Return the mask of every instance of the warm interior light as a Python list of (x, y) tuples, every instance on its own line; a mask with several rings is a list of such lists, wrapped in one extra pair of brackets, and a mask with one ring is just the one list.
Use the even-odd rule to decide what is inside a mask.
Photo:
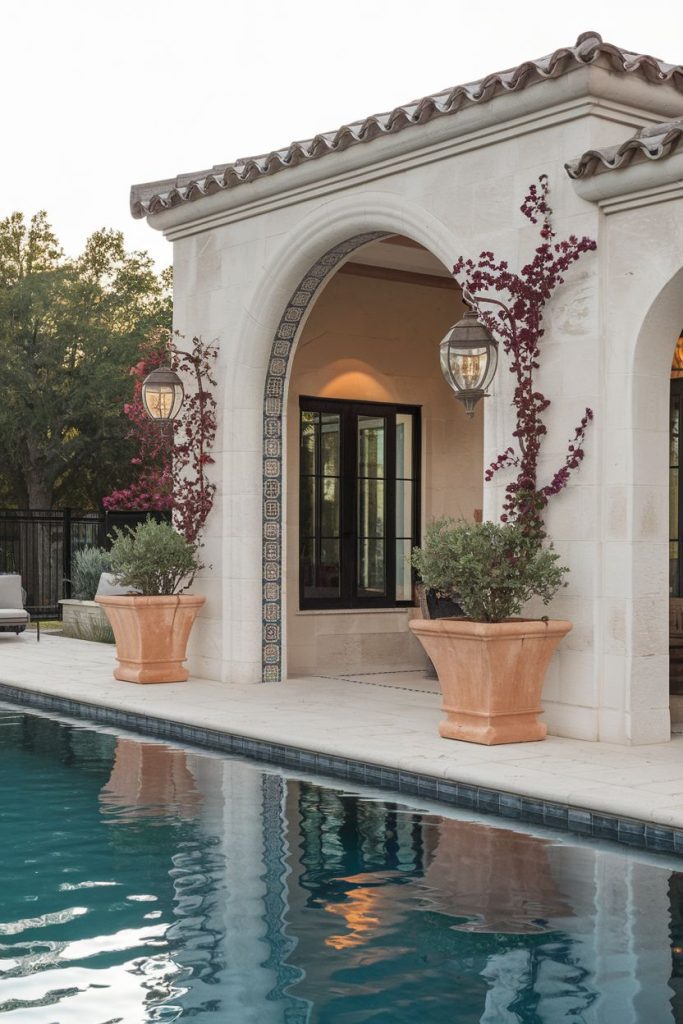
[(142, 388), (142, 397), (143, 405), (148, 416), (153, 420), (165, 422), (175, 420), (181, 408), (184, 396), (183, 386), (177, 374), (171, 369), (167, 367), (160, 367), (150, 373), (143, 383)]
[(467, 353), (457, 353), (451, 355), (451, 371), (463, 390), (472, 390), (481, 386), (487, 359), (487, 354), (485, 348)]
[(174, 393), (174, 389), (167, 386), (151, 386), (147, 392), (147, 403), (149, 411), (153, 418), (158, 419), (169, 419), (173, 405)]

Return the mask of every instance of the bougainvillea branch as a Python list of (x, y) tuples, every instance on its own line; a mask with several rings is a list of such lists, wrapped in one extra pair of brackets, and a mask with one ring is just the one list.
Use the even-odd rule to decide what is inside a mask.
[(217, 387), (212, 368), (217, 356), (217, 346), (203, 343), (199, 338), (193, 337), (191, 350), (175, 349), (173, 366), (183, 379), (194, 378), (196, 389), (186, 395), (178, 423), (172, 461), (174, 521), (189, 542), (195, 542), (213, 506), (216, 486), (207, 479), (206, 468), (215, 461), (211, 454), (216, 434), (216, 401), (211, 389)]
[[(480, 318), (499, 341), (509, 358), (509, 368), (516, 380), (513, 401), (517, 421), (513, 431), (516, 447), (509, 447), (494, 460), (486, 471), (485, 478), (489, 482), (499, 470), (517, 468), (519, 474), (506, 486), (501, 521), (520, 523), (531, 538), (539, 542), (545, 537), (544, 513), (550, 497), (558, 493), (567, 485), (572, 471), (578, 468), (584, 457), (584, 439), (594, 412), (587, 408), (569, 443), (564, 463), (544, 486), (538, 483), (538, 463), (542, 440), (547, 431), (542, 415), (550, 405), (550, 400), (534, 387), (534, 375), (540, 364), (544, 306), (564, 279), (565, 271), (585, 253), (596, 249), (596, 242), (588, 237), (572, 236), (556, 243), (551, 221), (552, 211), (548, 200), (549, 190), (547, 176), (541, 175), (538, 185), (531, 185), (520, 210), (534, 224), (539, 224), (540, 243), (532, 259), (517, 273), (513, 272), (506, 261), (497, 261), (492, 252), (482, 252), (477, 262), (460, 257), (452, 271), (464, 293), (474, 294)], [(486, 298), (486, 292), (502, 292), (506, 294), (506, 303)], [(499, 310), (493, 312), (479, 307), (479, 302), (494, 303)]]
[[(216, 402), (211, 389), (217, 387), (212, 368), (217, 355), (217, 348), (194, 337), (190, 349), (177, 346), (169, 332), (160, 329), (151, 335), (143, 350), (142, 360), (130, 371), (135, 379), (133, 400), (123, 408), (132, 425), (129, 435), (136, 443), (137, 453), (131, 464), (140, 467), (137, 479), (128, 488), (116, 491), (102, 500), (106, 510), (173, 511), (174, 523), (187, 540), (195, 542), (212, 507), (216, 488), (207, 478), (206, 468), (215, 461), (211, 453), (216, 435)], [(171, 365), (186, 383), (183, 407), (173, 426), (151, 423), (142, 405), (142, 383), (151, 370), (164, 364)]]

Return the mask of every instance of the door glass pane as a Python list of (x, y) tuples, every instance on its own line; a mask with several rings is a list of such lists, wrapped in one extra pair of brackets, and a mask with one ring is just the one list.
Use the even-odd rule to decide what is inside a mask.
[(326, 476), (338, 476), (340, 461), (340, 415), (324, 413), (321, 418), (322, 474)]
[(358, 484), (358, 537), (374, 537), (381, 538), (385, 536), (385, 522), (384, 481), (371, 479), (359, 479)]
[(334, 599), (339, 597), (340, 576), (339, 539), (329, 539), (318, 542), (312, 538), (301, 542), (302, 576), (303, 596), (308, 599)]
[(411, 556), (412, 548), (417, 541), (414, 512), (415, 483), (414, 478), (414, 417), (412, 413), (398, 412), (396, 416), (396, 428), (395, 539), (395, 571), (396, 585), (395, 600), (400, 601), (411, 601), (413, 596), (412, 589), (413, 576), (411, 564)]
[(396, 477), (411, 479), (413, 475), (413, 413), (397, 413), (396, 418)]
[(320, 531), (320, 537), (339, 537), (340, 508), (339, 503), (340, 483), (338, 479), (325, 476), (322, 480)]
[(337, 599), (340, 594), (340, 504), (341, 500), (340, 459), (341, 416), (337, 414), (301, 411), (301, 470), (299, 527), (300, 531), (302, 595), (303, 599)]
[(413, 484), (411, 481), (397, 480), (396, 487), (395, 534), (397, 538), (406, 537), (411, 538), (413, 534)]
[(317, 478), (313, 476), (301, 478), (300, 499), (300, 537), (307, 538), (315, 537), (316, 533), (316, 529), (317, 487), (318, 483)]
[(301, 552), (302, 584), (304, 589), (304, 593), (309, 597), (315, 591), (317, 572), (317, 567), (316, 546), (315, 539), (301, 539)]
[(386, 422), (383, 417), (372, 417), (361, 415), (358, 419), (358, 476), (384, 478)]
[(386, 517), (385, 466), (386, 418), (359, 414), (357, 428), (357, 536), (358, 540), (357, 555), (357, 592), (359, 597), (386, 597), (386, 570), (385, 557)]
[(302, 411), (301, 416), (301, 462), (300, 471), (303, 476), (316, 473), (316, 459), (318, 432), (319, 414), (314, 412)]
[(317, 584), (317, 597), (334, 598), (339, 597), (340, 574), (339, 539), (323, 539), (320, 544), (320, 560)]
[(411, 556), (413, 546), (413, 542), (412, 538), (401, 538), (396, 540), (396, 593), (395, 597), (397, 601), (408, 601), (412, 599), (412, 579)]
[(358, 595), (364, 597), (382, 597), (386, 595), (385, 574), (385, 539), (358, 538)]

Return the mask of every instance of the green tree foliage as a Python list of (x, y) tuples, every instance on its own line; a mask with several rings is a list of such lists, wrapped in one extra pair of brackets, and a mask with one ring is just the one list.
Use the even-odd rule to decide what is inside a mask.
[(139, 523), (134, 529), (127, 527), (123, 530), (114, 527), (110, 554), (112, 571), (118, 584), (146, 596), (174, 595), (188, 589), (199, 569), (203, 568), (199, 560), (198, 545), (188, 541), (167, 522), (157, 522), (149, 516), (143, 523)]
[(427, 528), (423, 547), (413, 549), (413, 562), (425, 586), (443, 596), (455, 598), (472, 620), (483, 622), (499, 622), (519, 614), (526, 603), (534, 597), (540, 597), (547, 605), (563, 585), (567, 567), (559, 564), (559, 555), (551, 549), (540, 547), (535, 537), (530, 537), (522, 524), (474, 523), (443, 518), (431, 523)]
[(137, 362), (141, 340), (157, 325), (171, 327), (170, 270), (158, 277), (148, 253), (126, 251), (122, 233), (102, 228), (87, 240), (83, 253), (75, 259), (66, 258), (43, 211), (26, 221), (22, 213), (14, 213), (0, 223), (0, 500), (23, 507), (48, 508), (58, 505), (98, 507), (101, 496), (126, 481), (132, 453), (123, 406), (132, 394), (130, 367)]
[(72, 560), (72, 575), (71, 579), (72, 587), (71, 597), (78, 600), (94, 600), (100, 580), (101, 574), (111, 570), (111, 557), (109, 552), (101, 548), (90, 546), (76, 552)]

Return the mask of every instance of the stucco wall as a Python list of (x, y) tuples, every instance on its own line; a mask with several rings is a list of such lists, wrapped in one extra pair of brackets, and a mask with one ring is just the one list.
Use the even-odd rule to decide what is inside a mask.
[(287, 416), (287, 514), (288, 670), (290, 674), (375, 671), (379, 668), (420, 667), (427, 663), (419, 644), (407, 629), (407, 609), (334, 614), (299, 610), (298, 556), (299, 402), (300, 395), (374, 401), (421, 406), (422, 439), (421, 508), (422, 525), (443, 514), (472, 519), (475, 510), (483, 506), (483, 408), (478, 409), (475, 418), (470, 421), (444, 381), (439, 368), (438, 345), (446, 330), (463, 314), (459, 291), (389, 280), (371, 279), (338, 273), (331, 278), (309, 316), (298, 345), (290, 377)]

